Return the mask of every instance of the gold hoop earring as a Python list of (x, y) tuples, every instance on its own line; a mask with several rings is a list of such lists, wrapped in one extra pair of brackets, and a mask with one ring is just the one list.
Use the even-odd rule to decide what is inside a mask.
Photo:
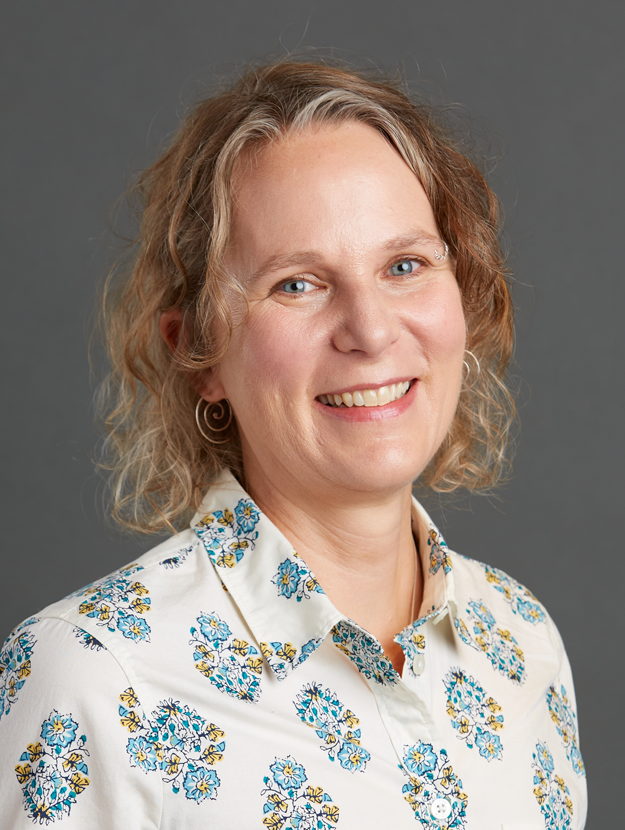
[[(466, 389), (471, 389), (476, 383), (480, 375), (481, 371), (481, 367), (479, 361), (475, 355), (469, 350), (465, 349), (465, 354), (470, 355), (475, 363), (477, 369), (477, 373), (473, 381), (470, 386), (465, 386)], [(463, 383), (465, 385), (471, 374), (471, 369), (469, 365), (466, 360), (463, 360), (463, 364), (466, 369), (466, 374), (463, 378)]]
[[(209, 414), (214, 421), (221, 421), (224, 417), (225, 413), (224, 404), (220, 401), (215, 404), (215, 408), (219, 408), (219, 412), (210, 409), (210, 404), (207, 403), (203, 412), (203, 420), (208, 430), (213, 433), (220, 433), (226, 430), (231, 424), (233, 415), (232, 409), (227, 399), (223, 399), (228, 406), (228, 415), (226, 423), (222, 426), (218, 427), (211, 424), (208, 419)], [(195, 410), (195, 417), (197, 426), (200, 433), (208, 442), (215, 445), (219, 445), (227, 443), (229, 439), (225, 438), (220, 440), (213, 437), (205, 432), (202, 427), (200, 420), (200, 405), (204, 399), (200, 398), (197, 403)]]

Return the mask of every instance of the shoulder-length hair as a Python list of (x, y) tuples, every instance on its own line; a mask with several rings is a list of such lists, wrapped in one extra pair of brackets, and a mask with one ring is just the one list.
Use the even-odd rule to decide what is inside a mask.
[[(194, 106), (166, 152), (139, 177), (130, 192), (140, 199), (142, 215), (131, 271), (110, 276), (104, 292), (103, 319), (111, 368), (100, 397), (108, 432), (102, 466), (112, 472), (112, 516), (134, 531), (154, 532), (183, 525), (223, 466), (243, 478), (239, 437), (234, 421), (222, 445), (213, 445), (200, 435), (194, 418), (198, 396), (190, 382), (192, 373), (217, 364), (227, 347), (233, 324), (225, 298), (228, 289), (242, 290), (224, 270), (222, 262), (231, 224), (233, 170), (242, 154), (294, 131), (356, 119), (378, 131), (397, 151), (421, 182), (433, 209), (438, 228), (453, 257), (464, 308), (467, 330), (467, 347), (479, 361), (479, 374), (468, 359), (472, 382), (463, 384), (455, 417), (443, 442), (419, 481), (441, 493), (463, 487), (473, 490), (492, 489), (506, 469), (506, 444), (515, 406), (504, 383), (513, 347), (513, 310), (501, 247), (499, 203), (476, 165), (467, 157), (433, 105), (415, 100), (398, 84), (383, 77), (309, 61), (287, 60), (249, 70), (228, 88)], [(171, 354), (159, 333), (160, 313), (173, 308), (183, 309), (185, 335), (175, 356)], [(217, 340), (214, 331), (226, 332)]]

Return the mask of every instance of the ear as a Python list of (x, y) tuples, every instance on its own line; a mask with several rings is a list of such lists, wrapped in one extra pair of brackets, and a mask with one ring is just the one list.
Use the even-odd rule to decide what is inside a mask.
[[(207, 402), (216, 402), (226, 397), (219, 375), (220, 366), (217, 364), (202, 372), (189, 373), (189, 383)], [(178, 308), (174, 308), (162, 313), (159, 323), (159, 332), (174, 356), (182, 344), (184, 336), (183, 326), (184, 312)]]

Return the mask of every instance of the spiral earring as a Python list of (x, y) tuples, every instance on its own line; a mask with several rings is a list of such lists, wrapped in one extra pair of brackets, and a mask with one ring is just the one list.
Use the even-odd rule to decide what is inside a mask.
[[(225, 413), (224, 404), (220, 401), (215, 404), (215, 408), (219, 408), (219, 414), (215, 411), (209, 411), (211, 405), (207, 404), (204, 408), (203, 413), (203, 419), (206, 426), (209, 431), (215, 433), (220, 433), (226, 430), (231, 424), (233, 415), (232, 409), (227, 399), (223, 399), (228, 406), (228, 417), (226, 422), (223, 426), (217, 427), (210, 424), (208, 418), (209, 413), (213, 421), (221, 421), (224, 417)], [(203, 399), (199, 398), (195, 410), (195, 417), (197, 426), (200, 433), (208, 442), (215, 445), (219, 445), (227, 443), (229, 439), (225, 438), (220, 440), (213, 437), (205, 432), (202, 427), (200, 420), (200, 414), (199, 410)]]
[[(470, 355), (474, 362), (477, 368), (477, 374), (471, 385), (464, 388), (471, 389), (476, 383), (480, 375), (481, 371), (481, 367), (479, 361), (475, 355), (469, 350), (465, 349), (465, 354)], [(463, 379), (463, 383), (466, 383), (471, 374), (471, 369), (469, 365), (466, 360), (463, 360), (463, 364), (466, 369), (466, 374)]]

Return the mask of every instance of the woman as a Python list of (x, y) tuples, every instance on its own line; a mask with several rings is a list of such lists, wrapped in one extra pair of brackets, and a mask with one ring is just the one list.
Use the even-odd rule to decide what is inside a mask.
[(586, 799), (569, 664), (554, 624), (534, 596), (505, 573), (453, 554), (410, 491), (416, 478), (438, 490), (490, 487), (502, 473), (512, 403), (503, 383), (512, 343), (512, 311), (498, 241), (497, 203), (478, 170), (455, 146), (431, 111), (386, 82), (315, 63), (284, 62), (249, 72), (232, 88), (196, 106), (166, 154), (141, 178), (144, 207), (135, 271), (110, 305), (108, 329), (117, 398), (109, 421), (116, 479), (114, 514), (128, 525), (142, 531), (181, 530), (135, 563), (48, 608), (12, 632), (2, 654), (4, 688), (0, 724), (3, 814), (12, 828), (58, 822), (65, 828), (350, 827), (499, 828), (584, 827)]

